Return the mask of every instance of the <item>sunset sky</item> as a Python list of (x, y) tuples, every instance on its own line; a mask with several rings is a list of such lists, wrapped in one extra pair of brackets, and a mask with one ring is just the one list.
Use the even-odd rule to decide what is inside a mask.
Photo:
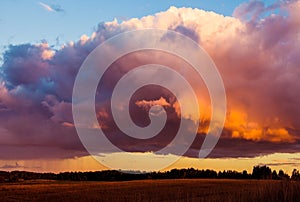
[[(96, 113), (99, 123), (96, 127), (111, 132), (111, 138), (127, 151), (136, 152), (154, 151), (170, 137), (179, 116), (184, 116), (183, 121), (196, 118), (181, 113), (174, 95), (168, 91), (149, 86), (132, 98), (131, 114), (136, 123), (144, 125), (145, 114), (152, 105), (161, 104), (170, 115), (171, 127), (164, 132), (162, 142), (152, 142), (148, 145), (128, 145), (125, 138), (119, 135), (118, 129), (112, 121), (111, 114), (106, 111), (109, 105), (107, 100), (112, 93), (114, 83), (133, 66), (154, 62), (160, 62), (176, 70), (183, 69), (186, 75), (197, 88), (197, 96), (201, 113), (198, 133), (193, 143), (183, 157), (166, 169), (190, 167), (219, 170), (230, 169), (251, 171), (254, 165), (265, 164), (276, 170), (283, 169), (290, 174), (294, 167), (300, 169), (300, 82), (300, 1), (287, 0), (275, 1), (223, 1), (219, 0), (207, 1), (132, 1), (128, 2), (90, 1), (74, 2), (69, 0), (63, 1), (0, 1), (0, 166), (0, 170), (24, 170), (44, 172), (76, 171), (108, 169), (90, 156), (82, 144), (76, 132), (72, 115), (72, 92), (77, 73), (84, 60), (99, 44), (120, 33), (137, 29), (150, 28), (168, 29), (183, 34), (198, 44), (209, 54), (219, 71), (224, 83), (227, 102), (227, 113), (223, 131), (218, 143), (207, 159), (198, 159), (196, 154), (200, 148), (207, 130), (206, 123), (211, 115), (211, 107), (206, 88), (201, 85), (186, 63), (165, 53), (135, 53), (112, 64), (104, 79), (100, 81), (96, 96)], [(130, 155), (121, 153), (108, 156), (114, 161), (122, 162), (126, 168), (135, 169), (135, 164), (130, 159)], [(157, 158), (158, 165), (160, 160), (156, 155), (146, 152), (147, 158)], [(189, 106), (189, 97), (183, 102), (193, 111), (193, 106)], [(169, 158), (173, 158), (176, 154), (169, 154)]]

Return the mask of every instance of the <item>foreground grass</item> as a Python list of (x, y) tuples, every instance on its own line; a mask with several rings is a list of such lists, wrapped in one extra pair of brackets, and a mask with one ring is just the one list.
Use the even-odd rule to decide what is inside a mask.
[(300, 201), (300, 182), (288, 181), (262, 180), (231, 180), (209, 179), (178, 179), (176, 180), (148, 180), (117, 182), (87, 182), (57, 181), (29, 181), (20, 183), (0, 184), (0, 200), (3, 201), (273, 201)]

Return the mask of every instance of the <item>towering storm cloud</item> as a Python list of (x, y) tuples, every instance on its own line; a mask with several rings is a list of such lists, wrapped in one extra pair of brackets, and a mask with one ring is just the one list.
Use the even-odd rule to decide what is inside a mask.
[[(99, 24), (97, 31), (90, 36), (83, 35), (78, 41), (69, 43), (58, 49), (51, 48), (47, 43), (12, 45), (4, 52), (0, 78), (0, 159), (63, 158), (88, 155), (77, 136), (72, 117), (72, 91), (76, 75), (81, 65), (89, 53), (105, 40), (125, 31), (146, 28), (159, 28), (172, 30), (188, 36), (207, 51), (217, 66), (223, 79), (227, 95), (228, 109), (225, 126), (220, 140), (210, 157), (234, 157), (255, 156), (278, 152), (300, 152), (300, 146), (300, 87), (299, 83), (300, 73), (300, 13), (300, 1), (291, 1), (266, 7), (260, 0), (239, 6), (234, 13), (234, 17), (229, 17), (197, 9), (171, 7), (167, 11), (137, 19), (131, 19), (120, 23), (116, 21)], [(152, 105), (161, 104), (170, 114), (171, 125), (176, 123), (181, 112), (176, 99), (169, 91), (150, 86), (136, 93), (131, 102), (131, 114), (137, 125), (143, 126), (148, 123), (146, 113)], [(96, 100), (97, 116), (100, 123), (94, 126), (110, 130), (114, 136), (117, 130), (111, 122), (111, 115), (105, 110), (109, 104), (107, 98), (112, 90), (113, 82), (127, 71), (129, 67), (145, 63), (150, 58), (140, 52), (132, 55), (125, 61), (120, 60), (111, 67), (114, 71), (106, 76), (100, 83)], [(205, 136), (208, 117), (211, 112), (205, 86), (199, 85), (201, 112), (199, 134), (186, 155), (195, 157)], [(170, 67), (187, 67), (188, 65), (167, 55), (163, 55), (164, 61)], [(160, 61), (162, 56), (155, 53), (149, 53), (152, 60)], [(155, 142), (151, 142), (145, 151), (156, 151)], [(280, 9), (279, 14), (264, 15), (275, 9)], [(177, 127), (171, 127), (170, 131), (166, 131), (165, 138), (169, 141), (167, 133), (172, 133)], [(138, 144), (136, 147), (128, 146), (129, 151), (139, 150)], [(191, 80), (197, 82), (197, 78), (189, 71)], [(120, 145), (126, 149), (123, 138), (119, 138)]]

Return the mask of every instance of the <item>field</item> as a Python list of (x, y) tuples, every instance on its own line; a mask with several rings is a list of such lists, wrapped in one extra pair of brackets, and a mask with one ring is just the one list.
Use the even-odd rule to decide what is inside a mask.
[(275, 180), (231, 180), (209, 179), (181, 179), (179, 180), (145, 180), (135, 181), (113, 182), (86, 182), (58, 181), (27, 181), (18, 183), (0, 184), (0, 200), (3, 201), (281, 201), (300, 201), (300, 182)]

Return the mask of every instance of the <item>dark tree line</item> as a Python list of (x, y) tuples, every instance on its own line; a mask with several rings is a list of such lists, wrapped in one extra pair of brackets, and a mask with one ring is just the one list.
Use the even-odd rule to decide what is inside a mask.
[(245, 170), (241, 172), (229, 170), (216, 172), (216, 171), (207, 169), (205, 170), (200, 170), (192, 168), (186, 169), (173, 169), (169, 171), (161, 172), (153, 172), (149, 173), (141, 172), (134, 172), (132, 171), (124, 172), (113, 170), (100, 171), (92, 172), (63, 172), (58, 174), (50, 173), (38, 173), (22, 171), (11, 171), (13, 172), (0, 171), (0, 182), (15, 182), (27, 180), (45, 179), (50, 180), (61, 180), (84, 181), (120, 181), (131, 180), (154, 179), (199, 179), (203, 178), (216, 179), (263, 179), (284, 180), (282, 179), (300, 180), (300, 175), (298, 170), (294, 169), (291, 177), (282, 170), (277, 171), (275, 170), (272, 171), (269, 167), (265, 166), (254, 166), (252, 173), (249, 173)]

